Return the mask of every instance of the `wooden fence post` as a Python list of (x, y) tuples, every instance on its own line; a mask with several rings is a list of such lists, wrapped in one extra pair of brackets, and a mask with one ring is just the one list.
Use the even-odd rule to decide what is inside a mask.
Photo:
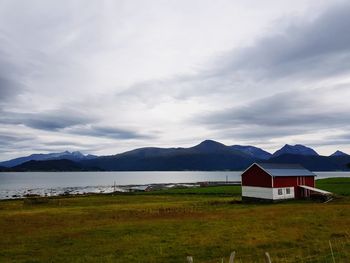
[(265, 252), (265, 262), (267, 263), (271, 263), (271, 261), (270, 256), (268, 252)]
[(229, 263), (234, 263), (235, 257), (235, 251), (233, 251), (230, 256), (229, 261)]
[(187, 262), (189, 263), (193, 263), (193, 257), (191, 256), (187, 256)]
[(335, 263), (335, 260), (332, 247), (331, 242), (329, 239), (329, 244), (331, 252), (333, 263)]

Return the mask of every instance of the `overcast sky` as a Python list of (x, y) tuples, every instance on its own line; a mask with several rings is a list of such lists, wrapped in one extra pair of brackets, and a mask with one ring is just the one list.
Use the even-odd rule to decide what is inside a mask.
[(321, 154), (329, 154), (338, 149), (350, 153), (350, 5), (347, 1), (311, 0), (282, 1), (278, 0), (217, 0), (213, 1), (197, 0), (80, 1), (66, 0), (54, 1), (0, 0), (0, 160), (39, 152), (78, 151), (100, 155), (113, 154), (143, 146), (192, 146), (205, 139), (213, 139), (229, 145), (233, 144), (256, 145), (273, 152), (285, 144), (304, 144), (312, 147)]

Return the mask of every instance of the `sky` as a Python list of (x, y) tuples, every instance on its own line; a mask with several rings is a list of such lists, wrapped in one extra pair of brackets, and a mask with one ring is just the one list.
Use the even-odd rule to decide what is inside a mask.
[(305, 0), (286, 1), (274, 0), (173, 0), (126, 0), (105, 1), (45, 0), (0, 0), (0, 161), (33, 153), (61, 152), (66, 150), (101, 155), (114, 154), (140, 147), (152, 146), (163, 147), (186, 147), (195, 145), (207, 138), (230, 144), (254, 145), (273, 152), (286, 144), (303, 144), (314, 148), (318, 153), (327, 155), (339, 149), (350, 154), (350, 5), (347, 1)]

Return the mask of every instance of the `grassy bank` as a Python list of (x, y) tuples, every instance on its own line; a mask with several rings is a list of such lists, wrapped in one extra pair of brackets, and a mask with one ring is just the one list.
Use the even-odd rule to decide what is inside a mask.
[(241, 194), (241, 186), (235, 185), (231, 186), (231, 185), (227, 186), (215, 186), (205, 187), (183, 188), (176, 188), (149, 192), (146, 194), (152, 194), (150, 195), (157, 194), (155, 195), (162, 194), (177, 194), (198, 195), (210, 195), (231, 196), (240, 196)]
[(350, 196), (350, 178), (326, 178), (328, 179), (324, 179), (318, 180), (316, 181), (316, 185), (318, 188), (326, 190), (336, 194), (341, 195)]
[[(185, 262), (186, 255), (192, 255), (196, 262), (219, 262), (223, 256), (227, 261), (230, 251), (235, 250), (242, 262), (263, 262), (263, 252), (269, 251), (274, 262), (332, 262), (328, 240), (331, 241), (337, 262), (350, 262), (350, 198), (345, 196), (326, 204), (299, 201), (269, 205), (247, 205), (239, 203), (240, 197), (240, 187), (236, 186), (187, 189), (168, 190), (161, 192), (109, 196), (100, 195), (81, 197), (55, 198), (39, 204), (17, 200), (0, 202), (0, 262)], [(330, 187), (340, 194), (347, 194), (350, 189), (335, 181), (324, 180), (317, 183), (319, 187), (324, 186)], [(349, 180), (339, 179), (346, 184)]]

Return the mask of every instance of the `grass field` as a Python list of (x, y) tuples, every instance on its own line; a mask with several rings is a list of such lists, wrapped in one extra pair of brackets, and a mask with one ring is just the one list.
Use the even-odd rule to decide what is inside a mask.
[(350, 196), (350, 179), (348, 178), (329, 178), (327, 179), (317, 180), (316, 182), (316, 186), (321, 189), (323, 189), (331, 192), (340, 195)]
[(327, 179), (318, 181), (317, 185), (340, 195), (333, 201), (326, 204), (307, 201), (295, 201), (277, 204), (249, 205), (240, 203), (240, 186), (235, 186), (186, 189), (177, 189), (140, 194), (101, 195), (47, 199), (40, 203), (18, 200), (0, 201), (0, 262), (185, 262), (186, 255), (192, 255), (196, 262), (220, 262), (223, 257), (227, 263), (230, 252), (235, 250), (239, 262), (264, 262), (263, 253), (268, 250), (274, 262), (333, 262), (329, 244), (330, 240), (336, 262), (350, 262), (350, 197), (346, 196), (350, 194), (350, 178), (346, 179)]
[(148, 192), (148, 194), (186, 194), (191, 195), (195, 194), (208, 195), (232, 196), (236, 196), (241, 195), (241, 187), (239, 186), (211, 186), (209, 187), (205, 187), (183, 188), (175, 188), (164, 190), (163, 190)]

